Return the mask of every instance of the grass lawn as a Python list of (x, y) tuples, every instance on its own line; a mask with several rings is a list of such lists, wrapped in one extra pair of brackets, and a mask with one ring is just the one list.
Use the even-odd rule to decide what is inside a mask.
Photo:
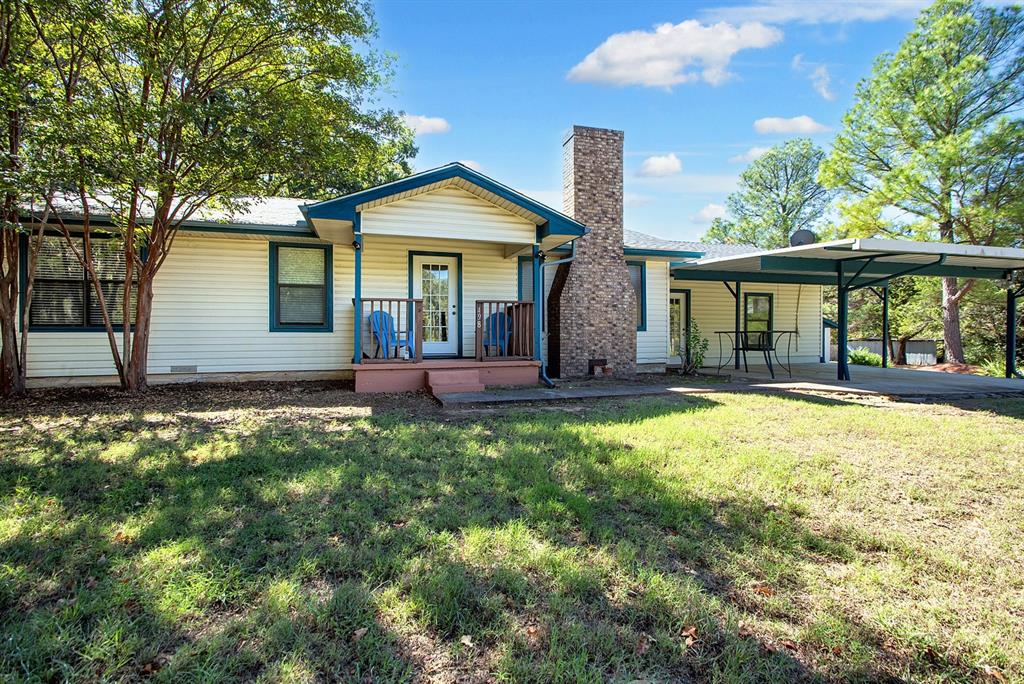
[(966, 406), (862, 405), (804, 397), (722, 393), (494, 413), (443, 414), (425, 397), (373, 400), (315, 385), (292, 388), (160, 389), (142, 400), (116, 397), (45, 398), (0, 413), (0, 679), (8, 680), (515, 681), (748, 681), (823, 680), (1010, 681), (1024, 676), (1024, 399)]

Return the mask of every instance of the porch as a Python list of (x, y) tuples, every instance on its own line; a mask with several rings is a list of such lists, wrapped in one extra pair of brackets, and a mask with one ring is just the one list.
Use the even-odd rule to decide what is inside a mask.
[(354, 300), (355, 326), (360, 341), (356, 346), (361, 358), (353, 367), (356, 392), (400, 392), (427, 389), (436, 395), (454, 392), (481, 391), (490, 386), (511, 386), (534, 385), (539, 381), (540, 361), (536, 352), (539, 348), (534, 302), (519, 300), (474, 300), (473, 307), (472, 357), (431, 358), (429, 350), (461, 348), (463, 320), (459, 304), (453, 304), (443, 281), (425, 285), (425, 298), (373, 298)]

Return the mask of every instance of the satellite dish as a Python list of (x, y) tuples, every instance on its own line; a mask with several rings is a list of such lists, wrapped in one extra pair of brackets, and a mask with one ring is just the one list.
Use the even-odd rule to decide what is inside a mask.
[(794, 232), (791, 236), (789, 242), (792, 247), (807, 245), (815, 243), (817, 239), (816, 235), (811, 230), (801, 229)]

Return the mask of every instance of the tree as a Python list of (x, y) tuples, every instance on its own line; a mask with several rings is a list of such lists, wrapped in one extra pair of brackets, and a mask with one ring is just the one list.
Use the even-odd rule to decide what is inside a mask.
[[(27, 372), (27, 319), (31, 305), (37, 253), (42, 242), (41, 223), (31, 232), (24, 219), (45, 202), (43, 198), (50, 188), (47, 181), (50, 174), (44, 172), (49, 155), (28, 155), (28, 141), (45, 128), (48, 114), (52, 114), (52, 93), (47, 76), (50, 65), (30, 20), (24, 0), (0, 0), (0, 111), (4, 111), (3, 147), (0, 151), (0, 396), (9, 397), (25, 391)], [(26, 273), (20, 274), (20, 243), (24, 237), (27, 246)], [(18, 333), (18, 308), (24, 301), (20, 340)], [(24, 275), (24, 288), (19, 280)]]
[(774, 147), (753, 162), (740, 176), (739, 189), (728, 197), (726, 202), (729, 218), (715, 219), (705, 237), (708, 241), (721, 243), (750, 244), (766, 249), (787, 247), (793, 231), (816, 227), (826, 212), (834, 194), (817, 181), (819, 165), (825, 154), (808, 139), (795, 139)]
[[(1024, 100), (1024, 16), (1020, 7), (991, 8), (969, 0), (940, 0), (922, 12), (916, 24), (895, 53), (885, 53), (876, 60), (871, 77), (861, 83), (828, 159), (822, 165), (821, 182), (849, 194), (841, 209), (851, 234), (866, 236), (881, 233), (901, 237), (981, 245), (1005, 245), (1019, 237), (1024, 196), (1024, 125), (1018, 115)], [(975, 283), (944, 277), (942, 284), (942, 321), (947, 361), (964, 362), (959, 304)]]
[[(358, 0), (307, 0), (301, 3), (280, 3), (269, 0), (126, 0), (104, 3), (102, 15), (83, 22), (94, 2), (75, 0), (57, 6), (69, 31), (39, 35), (55, 60), (93, 40), (86, 77), (77, 84), (74, 106), (63, 108), (65, 139), (51, 142), (73, 163), (60, 180), (67, 197), (84, 214), (81, 226), (67, 226), (55, 201), (49, 207), (92, 283), (122, 386), (129, 390), (145, 389), (154, 279), (169, 255), (182, 223), (210, 208), (241, 209), (251, 200), (315, 178), (333, 163), (352, 156), (388, 156), (399, 169), (413, 148), (393, 112), (368, 109), (368, 99), (388, 77), (389, 64), (362, 46), (375, 33), (368, 7)], [(103, 291), (91, 253), (91, 233), (111, 231), (122, 251), (126, 286), (115, 292)], [(110, 214), (110, 227), (98, 228), (93, 220), (94, 206)], [(113, 329), (118, 320), (135, 325), (123, 325), (119, 346)], [(72, 229), (81, 229), (81, 250), (71, 239)]]

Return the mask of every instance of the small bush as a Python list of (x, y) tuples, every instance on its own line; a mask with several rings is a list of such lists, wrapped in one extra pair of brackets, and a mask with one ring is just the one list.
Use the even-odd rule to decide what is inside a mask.
[(983, 361), (979, 366), (979, 373), (983, 375), (1002, 378), (1005, 377), (1006, 364), (1004, 359), (1000, 358), (996, 358)]
[[(687, 335), (686, 346), (679, 349), (678, 353), (683, 360), (683, 373), (687, 375), (693, 375), (703, 366), (709, 343), (701, 334), (700, 328), (695, 321), (692, 320)], [(689, 350), (688, 356), (685, 350)]]
[(881, 355), (872, 352), (865, 348), (857, 348), (849, 352), (848, 358), (850, 364), (856, 365), (882, 367), (882, 359)]

